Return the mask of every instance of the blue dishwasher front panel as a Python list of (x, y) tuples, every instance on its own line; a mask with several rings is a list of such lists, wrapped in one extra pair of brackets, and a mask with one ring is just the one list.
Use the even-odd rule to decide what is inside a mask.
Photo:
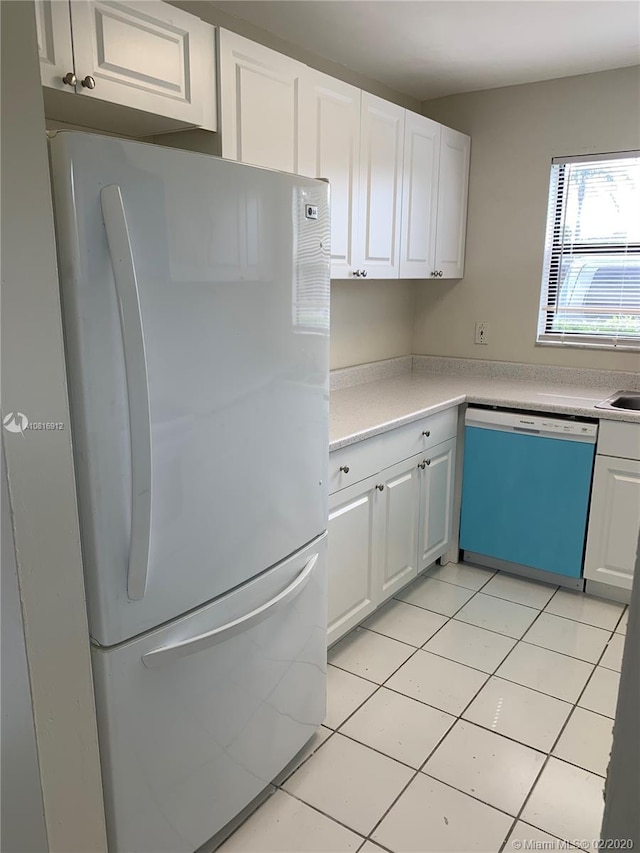
[(465, 436), (460, 543), (462, 549), (529, 567), (577, 578), (581, 577), (585, 536), (595, 444), (467, 426)]

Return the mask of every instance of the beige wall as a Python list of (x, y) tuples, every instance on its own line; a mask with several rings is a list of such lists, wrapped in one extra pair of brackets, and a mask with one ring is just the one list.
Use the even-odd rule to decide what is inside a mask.
[[(637, 353), (535, 346), (535, 339), (543, 254), (550, 161), (555, 156), (624, 150), (640, 148), (640, 67), (636, 67), (447, 97), (423, 103), (423, 113), (472, 136), (472, 140), (465, 278), (459, 282), (427, 282), (416, 284), (416, 310), (413, 353), (637, 371), (640, 365)], [(489, 345), (473, 345), (475, 320), (489, 322)]]
[(335, 281), (331, 282), (331, 368), (335, 369), (393, 357), (411, 354), (414, 313), (414, 283), (409, 281)]
[[(6, 512), (13, 534), (29, 676), (42, 799), (22, 806), (25, 811), (44, 811), (48, 850), (52, 853), (89, 853), (106, 850), (104, 819), (75, 486), (47, 152), (33, 2), (0, 2), (2, 33), (2, 365), (3, 412), (23, 412), (30, 421), (63, 422), (64, 430), (2, 434), (9, 493)], [(13, 762), (30, 760), (28, 753), (13, 756)], [(19, 750), (15, 731), (6, 732)], [(5, 733), (3, 716), (3, 753)]]

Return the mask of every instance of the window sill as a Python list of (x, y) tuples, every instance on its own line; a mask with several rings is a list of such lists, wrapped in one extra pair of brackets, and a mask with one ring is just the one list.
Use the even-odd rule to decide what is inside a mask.
[(538, 339), (535, 343), (536, 346), (545, 347), (556, 347), (578, 349), (590, 349), (614, 351), (631, 352), (640, 350), (640, 340), (631, 341), (623, 343), (604, 342), (584, 340), (566, 341), (568, 340), (542, 340)]

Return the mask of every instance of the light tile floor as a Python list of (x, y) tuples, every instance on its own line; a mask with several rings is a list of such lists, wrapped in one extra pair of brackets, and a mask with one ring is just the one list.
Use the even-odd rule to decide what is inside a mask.
[(624, 606), (539, 583), (466, 565), (448, 565), (420, 578), (337, 644), (329, 653), (327, 718), (303, 754), (276, 781), (277, 791), (219, 848), (220, 853), (347, 853), (479, 851), (491, 853), (527, 848), (527, 843), (597, 839), (603, 807), (602, 792), (609, 755), (627, 613)]

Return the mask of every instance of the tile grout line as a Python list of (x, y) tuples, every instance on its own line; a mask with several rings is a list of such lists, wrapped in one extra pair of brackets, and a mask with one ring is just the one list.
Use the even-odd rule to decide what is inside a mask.
[[(360, 678), (370, 684), (376, 684), (376, 690), (351, 712), (348, 717), (343, 720), (336, 729), (332, 731), (336, 731), (361, 708), (363, 704), (377, 692), (378, 688), (383, 686), (387, 689), (399, 695), (404, 696), (439, 711), (446, 713), (451, 713), (451, 712), (427, 702), (414, 696), (411, 696), (393, 687), (389, 686), (386, 682), (402, 668), (409, 660), (415, 656), (415, 652), (419, 651), (423, 651), (441, 659), (449, 661), (460, 666), (463, 666), (487, 677), (485, 684), (482, 688), (479, 689), (478, 693), (482, 690), (486, 683), (490, 678), (496, 678), (524, 689), (529, 690), (543, 696), (557, 700), (573, 707), (575, 703), (551, 693), (547, 693), (529, 685), (523, 684), (498, 673), (500, 667), (514, 650), (520, 642), (524, 642), (525, 644), (536, 648), (540, 648), (562, 656), (585, 664), (592, 667), (592, 671), (589, 675), (585, 683), (585, 687), (581, 692), (580, 697), (589, 682), (590, 682), (597, 667), (601, 666), (599, 662), (597, 663), (578, 658), (550, 649), (527, 642), (523, 639), (509, 638), (507, 639), (514, 639), (515, 643), (513, 647), (497, 665), (491, 672), (481, 670), (466, 663), (462, 663), (452, 658), (449, 658), (444, 655), (434, 652), (425, 648), (425, 645), (441, 630), (454, 618), (449, 616), (446, 621), (441, 627), (436, 630), (432, 636), (428, 638), (422, 646), (418, 647), (411, 646), (415, 651), (395, 670), (391, 674), (384, 682), (380, 684), (364, 677), (358, 673), (355, 673), (332, 662), (330, 665), (357, 678)], [(374, 631), (371, 629), (364, 629), (385, 637), (399, 642), (403, 642), (394, 637)], [(584, 707), (583, 709), (591, 711), (593, 713), (608, 719), (612, 719), (612, 718), (597, 711), (592, 711), (592, 709)], [(486, 630), (498, 636), (506, 637), (508, 635), (500, 634), (483, 628), (479, 630)], [(616, 670), (609, 669), (605, 667), (600, 667), (611, 672), (615, 672), (618, 674)], [(606, 650), (606, 646), (600, 654), (600, 658)], [(525, 746), (530, 746), (527, 744), (521, 744)], [(521, 743), (519, 740), (514, 742)], [(472, 626), (476, 628), (480, 626)], [(411, 644), (403, 643), (407, 645)], [(328, 728), (332, 727), (326, 726)]]
[[(418, 774), (418, 773), (423, 772), (423, 775), (427, 775), (422, 769), (442, 743), (444, 739), (448, 736), (457, 723), (461, 720), (465, 722), (471, 722), (463, 719), (463, 716), (484, 687), (490, 678), (494, 676), (497, 671), (502, 664), (513, 651), (517, 646), (521, 642), (525, 641), (521, 638), (516, 640), (516, 642), (513, 647), (501, 662), (497, 666), (492, 673), (489, 673), (487, 678), (482, 686), (476, 691), (471, 699), (463, 709), (459, 715), (457, 715), (456, 720), (439, 741), (418, 770), (408, 782), (388, 808), (371, 831), (368, 837), (369, 840), (373, 840), (371, 836), (385, 818), (389, 812), (396, 804), (400, 798), (404, 793), (407, 789), (410, 784), (414, 781)], [(501, 852), (502, 851), (507, 840), (512, 831), (527, 803), (531, 794), (537, 783), (545, 767), (547, 766), (550, 755), (551, 757), (551, 752), (555, 747), (575, 709), (577, 707), (577, 703), (580, 699), (595, 669), (598, 664), (597, 662), (595, 665), (590, 662), (586, 661), (581, 662), (586, 663), (593, 667), (592, 671), (586, 681), (575, 702), (571, 703), (566, 700), (559, 699), (558, 697), (551, 697), (563, 701), (572, 706), (572, 708), (567, 717), (558, 735), (553, 743), (549, 752), (545, 753), (544, 751), (536, 750), (546, 757), (543, 763), (539, 772), (535, 778), (529, 791), (523, 802), (523, 804), (507, 834), (500, 848)], [(452, 620), (455, 618), (456, 614), (478, 594), (491, 579), (490, 577), (483, 586), (474, 591), (470, 598), (448, 618), (446, 622), (431, 637), (425, 642), (428, 642), (441, 630)], [(557, 593), (562, 588), (558, 587), (553, 594), (547, 603), (544, 608), (539, 609), (538, 613), (525, 633), (526, 634), (539, 618), (543, 612), (547, 612), (545, 609), (548, 605), (553, 599)], [(463, 791), (460, 792), (480, 802), (484, 802), (473, 795)], [(598, 659), (599, 662), (602, 656), (605, 653), (608, 643), (612, 637), (610, 636), (609, 640), (602, 651)], [(535, 749), (526, 744), (521, 744), (517, 741), (514, 742), (532, 749)], [(404, 662), (406, 663), (413, 657), (415, 656), (415, 652)], [(579, 660), (581, 659), (573, 658), (567, 654), (563, 656), (568, 657), (573, 660)], [(501, 737), (507, 737), (500, 733), (496, 732), (494, 733)], [(421, 650), (425, 651), (424, 646), (419, 649), (416, 649), (416, 652)], [(540, 695), (551, 695), (549, 694), (545, 694), (540, 691), (534, 691), (542, 694)], [(486, 803), (484, 804), (492, 808), (497, 808)], [(482, 672), (481, 670), (476, 670), (473, 667), (468, 667), (470, 668), (475, 670), (475, 671)], [(400, 669), (402, 667), (398, 667), (392, 675)], [(459, 790), (453, 786), (449, 785), (449, 787), (453, 787), (455, 790)], [(612, 635), (615, 632), (611, 630), (610, 634)], [(528, 687), (525, 685), (519, 685), (517, 686)], [(567, 620), (576, 622), (579, 620)], [(535, 644), (527, 643), (527, 645), (533, 645)], [(452, 661), (455, 663), (459, 663), (458, 661)], [(441, 782), (441, 784), (446, 784), (448, 783)], [(392, 677), (391, 674), (387, 680)], [(557, 652), (555, 653), (562, 654), (561, 652)], [(547, 650), (552, 652), (555, 650)], [(509, 681), (509, 679), (505, 679), (503, 680)], [(622, 613), (620, 617), (621, 619), (623, 614)], [(495, 573), (491, 576), (494, 577)], [(499, 633), (497, 632), (490, 632), (493, 633)], [(488, 674), (483, 672), (484, 675)], [(532, 688), (526, 688), (529, 689), (536, 689)], [(426, 610), (428, 608), (422, 608)], [(443, 613), (438, 615), (444, 615)], [(512, 682), (516, 684), (518, 682)], [(391, 687), (386, 689), (392, 689)], [(393, 692), (399, 692), (398, 690)], [(561, 758), (556, 760), (562, 760)], [(434, 778), (433, 776), (428, 778)], [(435, 781), (441, 781), (440, 779)], [(498, 811), (502, 811), (499, 808)], [(498, 599), (501, 600), (506, 600), (504, 599)], [(434, 611), (428, 611), (431, 612), (436, 612)], [(585, 624), (583, 623), (577, 623), (580, 624)], [(479, 626), (473, 626), (476, 627), (481, 627)], [(482, 629), (485, 630), (490, 630), (488, 629)], [(402, 695), (407, 695), (405, 694), (399, 694)], [(380, 686), (384, 686), (384, 684)], [(439, 710), (443, 709), (436, 709)], [(508, 815), (510, 817), (512, 816)]]
[[(485, 731), (493, 731), (481, 725), (465, 719), (463, 716), (482, 690), (486, 685), (490, 678), (495, 677), (524, 688), (525, 689), (530, 689), (542, 695), (550, 696), (550, 694), (546, 694), (533, 688), (513, 682), (496, 675), (497, 670), (520, 642), (524, 642), (523, 638), (510, 638), (506, 635), (480, 626), (472, 626), (482, 630), (486, 630), (499, 636), (504, 636), (516, 641), (513, 647), (496, 667), (489, 673), (477, 669), (445, 657), (432, 652), (427, 652), (436, 656), (467, 667), (486, 676), (484, 683), (473, 695), (471, 699), (458, 715), (454, 715), (450, 712), (436, 707), (389, 687), (386, 687), (387, 682), (410, 660), (415, 656), (418, 651), (428, 651), (423, 647), (444, 628), (460, 611), (464, 607), (486, 586), (497, 573), (495, 571), (485, 582), (479, 589), (471, 590), (467, 587), (459, 587), (467, 590), (473, 594), (458, 608), (449, 616), (445, 614), (435, 614), (443, 617), (446, 621), (429, 637), (426, 639), (422, 645), (417, 647), (396, 638), (370, 628), (364, 628), (372, 633), (377, 634), (404, 644), (414, 651), (380, 683), (372, 681), (358, 674), (345, 669), (333, 663), (331, 665), (358, 678), (362, 678), (362, 680), (369, 684), (375, 685), (373, 692), (368, 696), (334, 729), (329, 726), (324, 726), (330, 733), (321, 744), (320, 744), (295, 768), (273, 790), (284, 790), (282, 786), (314, 755), (333, 737), (333, 735), (338, 733), (350, 740), (390, 760), (394, 761), (403, 767), (415, 771), (411, 777), (370, 831), (366, 837), (359, 831), (341, 822), (331, 815), (327, 814), (320, 809), (305, 801), (288, 791), (285, 792), (329, 819), (337, 823), (363, 839), (362, 845), (358, 848), (359, 850), (363, 847), (367, 840), (372, 840), (371, 837), (391, 810), (416, 778), (420, 772), (428, 778), (435, 778), (424, 772), (424, 768), (435, 752), (457, 724), (460, 721), (477, 726)], [(441, 713), (454, 717), (454, 721), (452, 724), (437, 742), (433, 748), (417, 770), (398, 759), (388, 755), (380, 750), (367, 744), (362, 743), (355, 738), (341, 731), (342, 727), (377, 693), (384, 687), (397, 695), (403, 696), (411, 700), (416, 701)], [(573, 660), (580, 660), (585, 663), (592, 665), (593, 669), (579, 694), (577, 699), (572, 703), (558, 697), (552, 696), (550, 697), (571, 706), (571, 710), (566, 720), (548, 753), (531, 746), (530, 744), (523, 744), (519, 741), (497, 732), (493, 732), (507, 740), (538, 752), (546, 756), (539, 774), (536, 777), (527, 796), (506, 837), (500, 849), (502, 850), (515, 825), (518, 821), (535, 787), (539, 780), (541, 775), (548, 763), (552, 751), (556, 746), (575, 710), (583, 694), (603, 656), (612, 638), (624, 615), (626, 607), (622, 612), (614, 628), (609, 630), (609, 638), (596, 663), (575, 658), (569, 655), (563, 655)], [(465, 791), (462, 791), (454, 786), (436, 779), (441, 784), (443, 784), (493, 809), (512, 817), (509, 813), (489, 803), (486, 803), (482, 800)], [(554, 597), (560, 588), (558, 587), (545, 606), (541, 608), (535, 608), (528, 605), (522, 605), (539, 611), (537, 615), (525, 632), (526, 633), (537, 620)], [(394, 597), (394, 599), (432, 613), (436, 613), (436, 611), (430, 611), (420, 605), (416, 605), (411, 602), (403, 601)], [(500, 599), (496, 596), (492, 596), (493, 598), (515, 604), (519, 604), (519, 602), (512, 602), (508, 599)], [(588, 772), (593, 773), (572, 763), (573, 762), (564, 762), (570, 765)], [(559, 617), (582, 624), (590, 624), (588, 623), (581, 623), (568, 617)], [(611, 718), (597, 712), (591, 712), (607, 719)], [(560, 654), (564, 653), (553, 650), (547, 650)], [(352, 628), (352, 631), (354, 631), (363, 625)], [(429, 576), (423, 575), (425, 581)], [(599, 628), (603, 630), (600, 626), (590, 626)], [(536, 645), (531, 643), (527, 643), (527, 645)], [(458, 586), (454, 584), (449, 584), (452, 586)], [(447, 581), (440, 581), (446, 584)], [(462, 620), (455, 620), (461, 623)], [(555, 760), (565, 760), (557, 758)]]
[[(462, 718), (462, 716), (466, 711), (475, 699), (479, 693), (484, 687), (491, 676), (492, 675), (488, 675), (483, 684), (477, 691), (475, 691), (469, 702), (462, 709), (458, 715), (455, 715), (455, 721), (436, 743), (434, 747), (431, 751), (427, 756), (421, 765), (411, 778), (399, 793), (386, 810), (371, 830), (366, 839), (370, 840), (375, 843), (372, 837), (375, 832), (406, 791), (408, 788), (423, 770), (423, 769), (427, 763), (441, 745), (445, 739), (450, 733), (452, 730)], [(450, 616), (448, 617), (447, 622), (446, 621), (442, 627), (435, 632), (434, 636), (448, 624), (455, 616), (459, 611), (463, 607), (472, 600), (491, 579), (496, 573), (494, 572), (491, 577), (487, 579), (486, 583), (476, 590), (473, 593), (467, 601)], [(425, 642), (429, 642), (432, 637)], [(424, 649), (419, 649), (415, 651), (423, 650)], [(487, 675), (486, 672), (482, 674)], [(426, 776), (428, 774), (422, 773)], [(399, 695), (405, 695), (404, 693)], [(459, 792), (464, 794), (465, 792)], [(447, 783), (440, 783), (443, 784)]]
[[(373, 834), (387, 815), (396, 804), (402, 796), (409, 786), (413, 782), (420, 772), (420, 768), (418, 768), (392, 801), (388, 807), (383, 813), (382, 815), (369, 832), (365, 840), (370, 840), (374, 843), (372, 837)], [(449, 733), (460, 717), (458, 715), (455, 721), (437, 742), (421, 766), (423, 766), (426, 762), (440, 745), (444, 739)], [(398, 667), (387, 677), (379, 687), (382, 688), (391, 677), (403, 666), (420, 651), (423, 649), (417, 647), (414, 652)], [(461, 608), (458, 608), (452, 615), (448, 617), (446, 622), (434, 633), (430, 639), (434, 636), (441, 630), (449, 623), (453, 617)], [(480, 589), (473, 591), (473, 593), (470, 597), (461, 607), (469, 601), (480, 591), (481, 587)], [(352, 714), (346, 719), (345, 719), (341, 725), (344, 725), (353, 714)], [(377, 690), (371, 695), (374, 696)], [(477, 695), (478, 690), (473, 696)], [(488, 581), (492, 578), (486, 580), (488, 584)], [(443, 616), (446, 614), (438, 614)], [(412, 583), (416, 583), (413, 580)], [(465, 708), (462, 710), (466, 710), (466, 706)], [(399, 598), (395, 600), (400, 600)], [(432, 610), (428, 612), (433, 612)], [(404, 695), (403, 693), (399, 695)], [(441, 708), (437, 710), (442, 710)]]
[[(521, 817), (543, 773), (552, 757), (559, 761), (564, 760), (552, 754), (557, 746), (561, 738), (579, 703), (594, 672), (606, 650), (606, 645), (598, 659), (591, 674), (583, 686), (577, 697), (572, 709), (560, 730), (556, 738), (553, 742), (545, 760), (528, 793), (524, 800), (521, 808), (510, 831), (500, 849), (499, 853), (503, 852), (506, 843), (517, 822)], [(538, 826), (535, 827), (549, 834), (548, 829)], [(579, 768), (586, 772), (592, 773), (584, 768)], [(529, 825), (535, 826), (534, 823)], [(603, 780), (606, 781), (606, 776)], [(610, 633), (613, 635), (614, 631)], [(569, 764), (571, 762), (564, 762)], [(599, 776), (597, 778), (604, 778)]]

